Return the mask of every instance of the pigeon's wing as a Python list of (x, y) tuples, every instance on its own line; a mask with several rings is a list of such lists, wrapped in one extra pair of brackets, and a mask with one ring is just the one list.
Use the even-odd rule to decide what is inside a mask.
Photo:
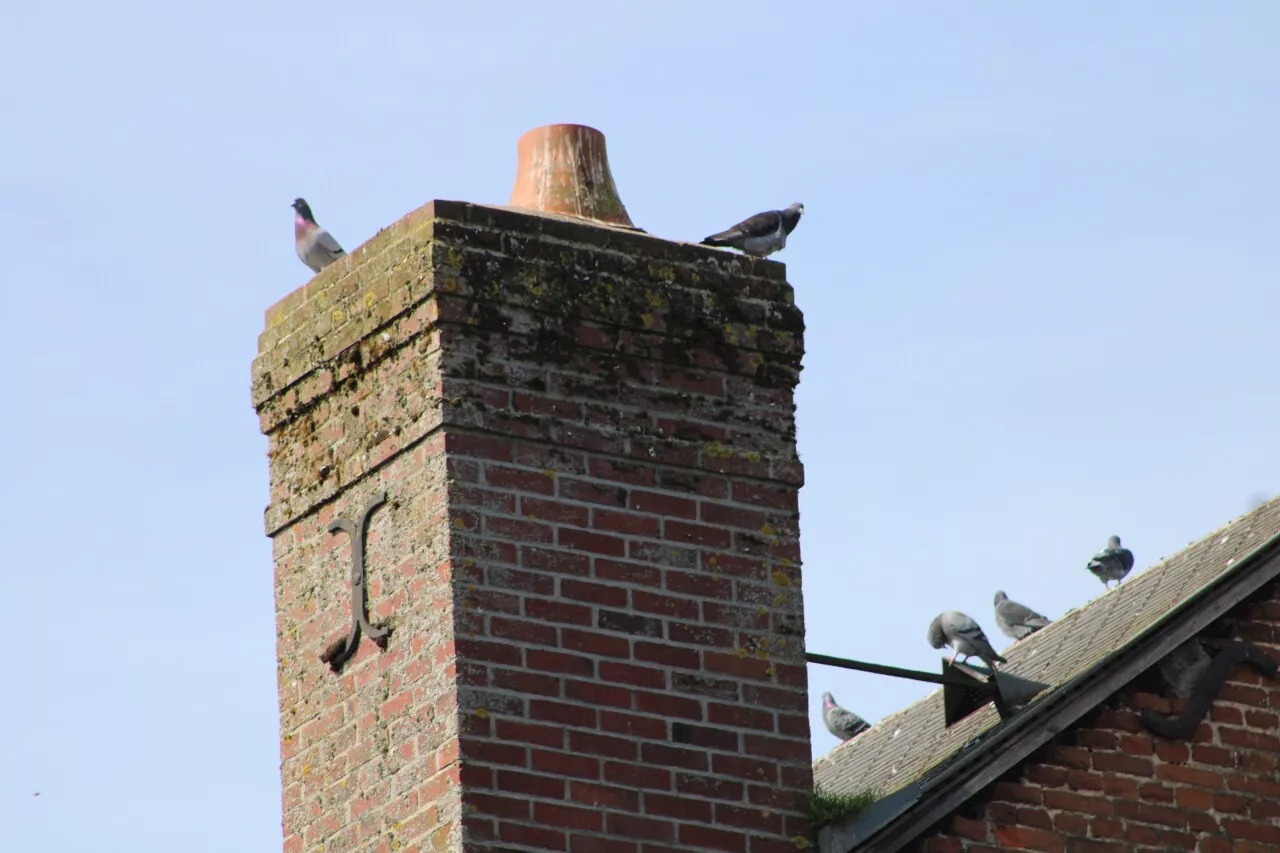
[(962, 638), (970, 644), (977, 650), (980, 657), (993, 659), (999, 661), (1004, 661), (994, 650), (982, 629), (975, 620), (965, 614), (956, 612), (950, 616), (947, 627), (949, 634)]
[(841, 707), (829, 709), (825, 719), (828, 728), (835, 736), (846, 739), (853, 737), (869, 728), (869, 724), (859, 716)]
[(715, 240), (720, 241), (725, 241), (764, 237), (774, 233), (778, 230), (781, 219), (781, 213), (775, 210), (756, 214), (730, 228), (706, 238), (707, 241)]
[(316, 241), (315, 245), (334, 257), (343, 256), (345, 252), (335, 239), (327, 230), (321, 229), (317, 235)]
[(1026, 606), (1011, 600), (1003, 601), (998, 609), (999, 616), (1011, 625), (1030, 627), (1043, 627), (1051, 622), (1047, 618)]
[(1095, 555), (1086, 568), (1104, 580), (1118, 580), (1124, 577), (1131, 569), (1133, 565), (1133, 555), (1126, 549), (1113, 549), (1109, 548)]
[(1006, 618), (1007, 617), (997, 605), (995, 612), (995, 619), (997, 627), (1003, 634), (1015, 640), (1020, 639), (1026, 633), (1022, 627)]
[(950, 635), (962, 636), (969, 639), (975, 636), (982, 636), (982, 631), (977, 622), (966, 614), (958, 612), (950, 612), (943, 621), (943, 628)]
[(981, 628), (974, 623), (972, 628), (959, 631), (956, 633), (962, 637), (977, 648), (991, 648), (989, 641)]
[(857, 715), (851, 712), (845, 711), (843, 716), (839, 719), (839, 726), (841, 730), (846, 738), (852, 738), (865, 731), (870, 728), (869, 723)]

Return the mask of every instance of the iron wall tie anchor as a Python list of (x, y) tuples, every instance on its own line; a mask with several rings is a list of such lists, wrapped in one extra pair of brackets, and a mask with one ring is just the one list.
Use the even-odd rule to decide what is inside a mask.
[(350, 575), (352, 624), (348, 635), (330, 644), (320, 655), (321, 661), (328, 664), (334, 673), (339, 673), (345, 664), (358, 650), (362, 630), (380, 649), (385, 650), (391, 632), (389, 626), (375, 627), (368, 621), (366, 607), (366, 579), (364, 563), (364, 549), (369, 519), (374, 511), (386, 502), (386, 491), (376, 494), (355, 523), (344, 517), (333, 521), (328, 528), (329, 533), (346, 532), (351, 542), (352, 565)]

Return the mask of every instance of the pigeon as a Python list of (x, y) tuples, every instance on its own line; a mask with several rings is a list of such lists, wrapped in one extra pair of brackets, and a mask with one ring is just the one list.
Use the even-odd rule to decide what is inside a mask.
[(299, 259), (314, 272), (318, 273), (334, 261), (346, 254), (334, 238), (322, 227), (317, 224), (308, 203), (302, 198), (296, 198), (291, 206), (297, 213), (295, 220), (295, 248)]
[(1094, 556), (1086, 567), (1104, 583), (1104, 587), (1110, 588), (1110, 581), (1116, 581), (1117, 585), (1131, 570), (1134, 564), (1134, 557), (1130, 550), (1121, 547), (1121, 539), (1117, 536), (1111, 536), (1108, 541), (1108, 547)]
[(1051, 620), (1023, 605), (1009, 599), (1003, 591), (996, 591), (994, 602), (996, 623), (1001, 632), (1015, 640), (1019, 640), (1050, 624)]
[(831, 693), (823, 693), (823, 720), (829, 732), (842, 741), (850, 740), (870, 728), (868, 723), (857, 715), (837, 705)]
[(705, 238), (700, 245), (735, 248), (751, 256), (763, 258), (784, 248), (789, 234), (795, 229), (804, 211), (804, 205), (797, 202), (782, 210), (775, 210), (756, 214), (726, 230)]
[(955, 650), (947, 664), (953, 663), (957, 655), (964, 655), (966, 660), (971, 656), (978, 656), (991, 670), (995, 671), (995, 662), (1006, 663), (1005, 659), (996, 653), (978, 623), (966, 614), (953, 610), (943, 612), (931, 622), (927, 634), (927, 640), (934, 649), (941, 649), (949, 645)]

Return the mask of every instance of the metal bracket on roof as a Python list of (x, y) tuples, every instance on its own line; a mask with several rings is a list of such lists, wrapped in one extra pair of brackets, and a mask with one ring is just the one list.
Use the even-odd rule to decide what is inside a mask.
[(950, 727), (978, 710), (993, 700), (1001, 719), (1006, 718), (1009, 714), (995, 678), (988, 670), (957, 663), (943, 662), (943, 673), (958, 673), (965, 681), (944, 683), (944, 715), (946, 727)]
[(328, 529), (329, 533), (346, 532), (350, 538), (352, 564), (350, 576), (352, 622), (348, 635), (329, 645), (320, 655), (320, 659), (329, 665), (333, 673), (338, 673), (358, 649), (361, 630), (384, 651), (391, 631), (389, 627), (374, 627), (368, 620), (366, 606), (366, 576), (364, 564), (364, 548), (369, 518), (376, 509), (386, 502), (386, 491), (376, 494), (355, 522), (342, 517), (331, 523)]
[(942, 675), (806, 652), (806, 660), (812, 663), (943, 685), (945, 723), (948, 728), (993, 701), (1002, 720), (1011, 715), (1049, 686), (1000, 671), (993, 671), (983, 668), (943, 660)]
[(948, 671), (961, 673), (972, 681), (970, 685), (944, 685), (944, 705), (948, 727), (982, 707), (989, 701), (993, 701), (1002, 720), (1011, 716), (1038, 694), (1049, 687), (1049, 685), (1016, 676), (1003, 670), (990, 670), (957, 663), (948, 666), (944, 662), (944, 673)]

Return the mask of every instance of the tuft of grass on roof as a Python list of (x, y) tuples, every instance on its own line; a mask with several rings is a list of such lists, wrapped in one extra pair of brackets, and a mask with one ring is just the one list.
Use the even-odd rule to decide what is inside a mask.
[(812, 829), (817, 830), (824, 826), (842, 821), (857, 815), (878, 799), (872, 791), (864, 791), (856, 794), (838, 793), (816, 785), (810, 797), (810, 821)]

